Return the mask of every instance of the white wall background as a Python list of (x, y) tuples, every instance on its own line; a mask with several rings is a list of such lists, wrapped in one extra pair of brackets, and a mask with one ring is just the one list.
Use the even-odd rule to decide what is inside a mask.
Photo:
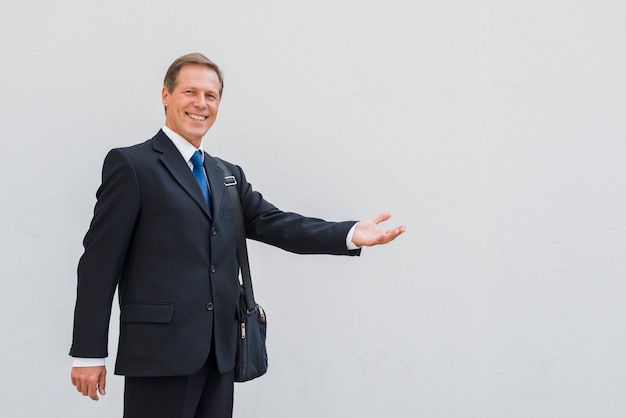
[[(266, 377), (236, 388), (235, 417), (555, 418), (626, 417), (626, 270), (623, 259), (626, 248), (626, 3), (621, 0), (436, 1), (364, 0), (298, 2), (283, 0), (217, 2), (24, 0), (0, 5), (1, 169), (0, 415), (4, 417), (121, 417), (123, 379), (110, 374), (107, 396), (95, 403), (77, 394), (70, 383), (70, 343), (76, 267), (92, 211), (103, 158), (109, 148), (133, 144), (151, 137), (163, 123), (160, 93), (163, 74), (173, 59), (187, 52), (201, 51), (222, 66), (227, 80), (219, 119), (204, 141), (209, 152), (243, 165), (250, 180), (268, 199), (283, 208), (335, 220), (371, 217), (387, 209), (395, 215), (389, 225), (406, 224), (410, 230), (391, 246), (365, 250), (361, 258), (303, 257), (251, 243), (251, 256), (257, 296), (269, 312), (270, 371)], [(117, 334), (114, 317), (110, 347), (114, 355)]]

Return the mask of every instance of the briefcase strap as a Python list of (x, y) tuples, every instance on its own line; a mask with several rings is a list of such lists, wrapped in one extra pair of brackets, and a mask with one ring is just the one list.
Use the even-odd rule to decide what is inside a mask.
[(238, 191), (238, 185), (236, 179), (221, 159), (213, 157), (218, 165), (224, 173), (224, 184), (230, 194), (233, 205), (235, 209), (237, 221), (237, 253), (242, 279), (244, 292), (244, 296), (248, 312), (252, 312), (256, 307), (253, 291), (250, 271), (246, 241), (245, 224)]

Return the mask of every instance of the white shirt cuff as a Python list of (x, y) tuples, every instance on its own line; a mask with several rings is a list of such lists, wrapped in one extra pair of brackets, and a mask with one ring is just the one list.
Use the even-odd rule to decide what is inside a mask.
[(349, 231), (346, 238), (346, 246), (348, 250), (356, 250), (360, 248), (359, 246), (355, 245), (352, 241), (353, 234), (358, 222), (353, 225), (353, 226)]
[(88, 367), (105, 366), (105, 359), (103, 358), (83, 358), (73, 357), (73, 367)]

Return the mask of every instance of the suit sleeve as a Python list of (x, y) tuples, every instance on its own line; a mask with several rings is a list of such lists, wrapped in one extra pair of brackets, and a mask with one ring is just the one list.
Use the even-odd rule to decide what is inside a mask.
[(108, 334), (112, 300), (124, 265), (126, 254), (140, 207), (140, 192), (136, 174), (131, 161), (123, 150), (118, 149), (110, 151), (105, 159), (102, 174), (102, 183), (96, 194), (97, 201), (90, 227), (83, 241), (84, 251), (78, 266), (77, 296), (74, 315), (73, 341), (70, 355), (75, 357), (94, 358), (108, 357)]
[(356, 221), (332, 222), (317, 218), (304, 216), (296, 213), (282, 211), (264, 199), (260, 192), (254, 191), (250, 183), (248, 183), (243, 172), (239, 166), (232, 166), (232, 172), (237, 173), (240, 195), (246, 226), (246, 233), (248, 238), (272, 245), (294, 253), (307, 254), (360, 255), (360, 249), (354, 250), (347, 250), (346, 239), (348, 233)]

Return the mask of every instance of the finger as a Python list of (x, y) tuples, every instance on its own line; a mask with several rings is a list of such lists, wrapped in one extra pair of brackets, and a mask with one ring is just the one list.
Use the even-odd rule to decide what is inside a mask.
[(395, 231), (389, 231), (383, 235), (380, 242), (382, 244), (386, 244), (392, 241), (397, 235)]
[(400, 227), (397, 227), (393, 230), (394, 236), (398, 236), (405, 232), (406, 231), (406, 227), (402, 226), (398, 226)]
[(71, 378), (72, 385), (77, 386), (78, 386), (79, 382), (79, 380), (76, 374), (76, 369), (74, 368), (72, 368), (70, 376)]
[(391, 242), (405, 231), (405, 227), (398, 227), (398, 228), (391, 230), (387, 231), (381, 238), (381, 243), (385, 244)]
[(394, 236), (394, 238), (395, 238), (404, 233), (405, 231), (406, 233), (406, 227), (402, 226), (397, 228), (394, 230), (396, 232)]
[(83, 396), (89, 396), (89, 383), (85, 381), (82, 381), (80, 384), (80, 392), (81, 392)]
[(97, 386), (95, 383), (93, 384), (88, 385), (88, 391), (86, 395), (90, 397), (93, 400), (98, 400), (98, 393)]
[(76, 390), (81, 393), (84, 391), (82, 389), (84, 384), (83, 383), (80, 379), (76, 378), (75, 380), (75, 384)]
[(90, 381), (88, 377), (82, 376), (80, 376), (76, 378), (76, 385), (77, 391), (81, 393), (84, 396), (89, 396), (90, 388)]

